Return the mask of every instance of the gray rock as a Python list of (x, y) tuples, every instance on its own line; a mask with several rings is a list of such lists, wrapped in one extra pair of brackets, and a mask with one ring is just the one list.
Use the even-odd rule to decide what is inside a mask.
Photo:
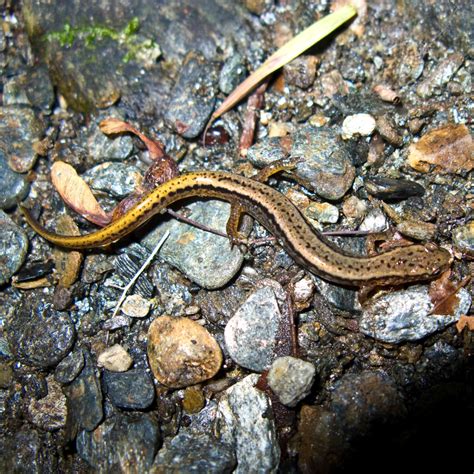
[(125, 372), (116, 372), (104, 371), (104, 383), (107, 394), (113, 404), (120, 408), (136, 410), (142, 410), (147, 408), (153, 403), (155, 396), (155, 392), (153, 383), (149, 375), (143, 369), (135, 369)]
[[(145, 238), (142, 243), (152, 251), (167, 229), (170, 234), (159, 253), (160, 257), (173, 266), (177, 268), (190, 279), (202, 287), (209, 289), (214, 289), (222, 287), (232, 279), (240, 268), (243, 261), (243, 255), (236, 245), (232, 250), (228, 239), (196, 228), (175, 220), (169, 220), (158, 227)], [(191, 212), (188, 217), (198, 222), (204, 223), (211, 228), (225, 232), (226, 225), (230, 211), (230, 204), (219, 201), (195, 202), (187, 207)]]
[(315, 368), (313, 364), (290, 356), (281, 357), (273, 361), (267, 376), (268, 385), (277, 396), (281, 403), (290, 407), (294, 407), (310, 393), (315, 377)]
[(313, 190), (321, 197), (333, 200), (341, 198), (351, 186), (355, 175), (355, 170), (351, 162), (351, 152), (347, 144), (331, 129), (322, 127), (318, 128), (308, 126), (298, 129), (291, 137), (291, 143), (286, 136), (283, 141), (279, 138), (268, 138), (261, 141), (248, 150), (248, 158), (255, 165), (259, 167), (267, 166), (275, 160), (287, 158), (302, 159), (292, 171), (307, 188)]
[(82, 370), (84, 366), (85, 362), (83, 351), (80, 348), (79, 350), (75, 350), (67, 355), (57, 366), (54, 373), (54, 377), (56, 381), (63, 384), (67, 384), (73, 381), (79, 374)]
[(139, 169), (132, 165), (127, 165), (123, 163), (113, 162), (106, 162), (92, 168), (82, 175), (85, 181), (90, 185), (93, 190), (106, 192), (114, 197), (123, 198), (133, 193), (142, 181), (142, 175)]
[(424, 188), (420, 184), (410, 180), (404, 179), (397, 179), (381, 176), (372, 176), (366, 178), (363, 182), (368, 193), (380, 199), (387, 200), (399, 200), (406, 199), (413, 196), (423, 196), (425, 192)]
[(474, 254), (474, 221), (468, 224), (461, 226), (456, 227), (453, 231), (453, 241), (458, 248), (468, 254)]
[(237, 462), (237, 468), (233, 472), (237, 474), (252, 472), (265, 472), (272, 473), (277, 471), (280, 457), (280, 450), (276, 436), (276, 430), (273, 418), (270, 413), (271, 405), (267, 395), (254, 387), (260, 377), (256, 374), (248, 376), (225, 391), (219, 402), (214, 430), (223, 441), (235, 447)]
[(188, 473), (212, 473), (216, 474), (232, 472), (236, 464), (236, 457), (232, 445), (222, 442), (209, 433), (192, 434), (184, 432), (166, 441), (156, 457), (152, 472), (156, 474), (161, 473), (173, 472)]
[(80, 375), (71, 383), (63, 388), (63, 390), (68, 400), (68, 407), (69, 413), (67, 431), (74, 437), (77, 432), (83, 429), (90, 431), (94, 430), (102, 420), (103, 416), (102, 393), (99, 379), (95, 371), (95, 367), (91, 359), (90, 354), (84, 351), (85, 365)]
[(129, 471), (132, 465), (134, 472), (148, 472), (161, 442), (159, 426), (152, 414), (134, 414), (130, 416), (121, 414), (107, 420), (93, 431), (81, 431), (77, 438), (77, 449), (80, 457), (96, 470), (101, 473), (112, 472), (122, 472)]
[(427, 286), (418, 285), (407, 289), (383, 295), (379, 298), (371, 300), (368, 305), (364, 307), (360, 323), (360, 329), (362, 333), (381, 341), (392, 343), (398, 343), (406, 341), (416, 341), (450, 325), (458, 320), (461, 314), (466, 314), (471, 304), (471, 297), (466, 289), (461, 289), (458, 293), (459, 302), (454, 316), (429, 314), (433, 308)]
[(182, 136), (186, 138), (194, 138), (198, 136), (206, 125), (214, 108), (217, 90), (216, 84), (217, 80), (217, 71), (214, 65), (205, 60), (202, 55), (195, 53), (189, 53), (186, 57), (184, 61), (176, 83), (171, 93), (171, 98), (167, 108), (165, 118), (170, 125)]
[(37, 117), (32, 109), (26, 106), (18, 105), (0, 107), (0, 141), (2, 144), (2, 150), (5, 155), (10, 166), (14, 171), (21, 172), (27, 172), (33, 167), (37, 159), (37, 155), (32, 146), (34, 142), (39, 140), (43, 136), (44, 130), (44, 124)]
[(23, 200), (28, 193), (29, 185), (26, 179), (21, 175), (12, 171), (10, 167), (8, 166), (6, 158), (2, 150), (0, 150), (0, 209), (9, 209), (15, 206), (17, 202)]
[(361, 307), (359, 301), (358, 302), (357, 290), (341, 286), (322, 279), (317, 276), (314, 276), (314, 281), (318, 290), (325, 299), (335, 307), (345, 311), (360, 311)]
[(282, 316), (274, 290), (270, 287), (264, 287), (251, 294), (227, 324), (224, 332), (225, 344), (231, 358), (238, 364), (254, 371), (261, 372), (269, 368), (275, 355), (276, 340), (280, 323)]
[(219, 81), (219, 87), (221, 91), (225, 94), (229, 94), (245, 79), (246, 73), (246, 69), (242, 55), (238, 52), (233, 54), (227, 59), (222, 68), (220, 72)]
[(39, 65), (28, 69), (26, 73), (14, 77), (5, 83), (3, 94), (3, 101), (4, 105), (12, 105), (23, 104), (38, 108), (43, 112), (47, 114), (51, 113), (51, 107), (55, 99), (54, 89), (50, 80), (47, 67)]
[(11, 220), (9, 216), (0, 210), (0, 253), (2, 257), (0, 260), (0, 286), (9, 281), (13, 274), (19, 270), (25, 260), (28, 247), (28, 240), (24, 231)]
[(27, 300), (22, 301), (14, 315), (9, 319), (7, 327), (7, 337), (11, 350), (18, 359), (28, 365), (45, 368), (55, 365), (67, 355), (71, 349), (75, 339), (75, 328), (67, 313), (55, 311), (51, 303), (31, 298), (31, 301)]

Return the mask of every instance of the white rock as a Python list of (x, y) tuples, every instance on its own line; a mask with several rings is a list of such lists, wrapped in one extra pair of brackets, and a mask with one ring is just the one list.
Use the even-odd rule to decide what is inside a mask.
[(355, 135), (366, 136), (370, 136), (374, 132), (376, 125), (375, 119), (371, 115), (363, 113), (351, 115), (345, 118), (342, 125), (342, 135), (341, 133), (343, 139), (350, 139)]
[(114, 372), (124, 372), (128, 370), (131, 366), (133, 362), (132, 358), (128, 353), (121, 345), (115, 344), (101, 353), (98, 358), (98, 365), (107, 369)]

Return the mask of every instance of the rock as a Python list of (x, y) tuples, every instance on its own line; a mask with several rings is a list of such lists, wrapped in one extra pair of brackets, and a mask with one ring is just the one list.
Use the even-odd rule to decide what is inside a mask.
[(4, 389), (9, 387), (13, 380), (13, 371), (11, 365), (5, 361), (0, 361), (0, 389)]
[(104, 371), (104, 383), (107, 394), (114, 406), (125, 409), (136, 410), (143, 410), (147, 408), (153, 403), (155, 396), (155, 392), (153, 383), (149, 375), (143, 369), (133, 369), (123, 373)]
[[(232, 279), (240, 268), (243, 261), (243, 255), (236, 245), (232, 250), (228, 239), (196, 228), (187, 224), (173, 220), (162, 224), (149, 234), (143, 242), (150, 250), (154, 248), (167, 229), (171, 234), (160, 250), (160, 257), (173, 266), (177, 268), (189, 278), (203, 288), (214, 289), (222, 287)], [(227, 222), (230, 212), (230, 204), (219, 201), (209, 201), (190, 204), (187, 208), (192, 212), (187, 216), (198, 222), (206, 223), (209, 227), (225, 232)]]
[(420, 221), (406, 220), (408, 221), (403, 221), (397, 224), (396, 228), (398, 232), (405, 236), (418, 240), (425, 241), (429, 241), (434, 240), (438, 230), (438, 226), (435, 224)]
[(276, 472), (279, 464), (280, 450), (276, 436), (275, 424), (271, 415), (271, 407), (268, 397), (263, 393), (254, 387), (260, 377), (256, 374), (248, 376), (225, 391), (218, 405), (215, 426), (215, 431), (223, 442), (235, 447), (237, 466), (233, 472), (237, 474), (252, 472)]
[(28, 247), (28, 240), (26, 234), (20, 227), (15, 224), (7, 214), (0, 210), (0, 252), (2, 256), (0, 263), (0, 285), (7, 283), (10, 279), (20, 268), (25, 260)]
[(240, 53), (236, 52), (229, 57), (225, 62), (220, 72), (219, 79), (219, 87), (221, 91), (225, 94), (230, 94), (245, 78), (247, 70), (245, 66), (244, 59)]
[(310, 219), (315, 220), (320, 223), (336, 223), (339, 218), (339, 211), (337, 207), (329, 203), (325, 203), (311, 202), (308, 207), (306, 207), (304, 211), (304, 215)]
[(50, 80), (47, 68), (43, 65), (37, 65), (27, 69), (27, 72), (14, 77), (9, 80), (4, 84), (3, 97), (3, 101), (4, 105), (17, 105), (22, 104), (39, 109), (46, 114), (50, 114), (55, 98), (53, 86)]
[(108, 419), (93, 431), (82, 430), (77, 437), (77, 446), (78, 454), (97, 472), (126, 472), (132, 470), (145, 473), (149, 471), (161, 442), (159, 426), (154, 416), (150, 414), (133, 413), (132, 415), (119, 414)]
[(416, 90), (418, 96), (422, 98), (428, 98), (434, 95), (439, 95), (442, 91), (442, 87), (448, 83), (464, 62), (464, 56), (459, 53), (451, 53), (443, 60), (433, 67), (431, 71), (427, 74), (425, 78), (418, 86)]
[(183, 400), (182, 402), (184, 410), (188, 413), (198, 413), (205, 406), (206, 400), (203, 391), (198, 387), (187, 387), (184, 392)]
[(469, 255), (474, 255), (474, 221), (472, 221), (465, 225), (456, 227), (453, 231), (453, 241), (458, 248), (463, 252)]
[(132, 165), (127, 165), (123, 163), (113, 162), (105, 162), (94, 167), (88, 170), (82, 177), (93, 190), (105, 192), (116, 198), (125, 198), (136, 190), (142, 181), (142, 175), (139, 169)]
[(349, 196), (343, 203), (342, 210), (345, 216), (352, 219), (360, 219), (365, 217), (367, 210), (367, 206), (366, 202), (360, 199), (355, 196)]
[(474, 167), (474, 143), (468, 128), (463, 124), (458, 125), (454, 124), (450, 124), (428, 132), (422, 136), (418, 142), (409, 146), (408, 164), (413, 168), (420, 172), (451, 173), (463, 173), (471, 171)]
[(54, 366), (68, 354), (71, 349), (75, 339), (75, 329), (68, 313), (58, 312), (54, 310), (51, 303), (31, 298), (31, 301), (27, 300), (22, 302), (15, 313), (8, 322), (7, 329), (7, 337), (10, 347), (16, 358), (28, 365), (44, 368)]
[(211, 433), (204, 433), (197, 436), (192, 434), (184, 433), (180, 433), (171, 439), (167, 439), (156, 457), (151, 473), (154, 474), (165, 474), (171, 472), (194, 473), (205, 473), (216, 474), (232, 472), (236, 464), (236, 459), (234, 451), (231, 445), (215, 438)]
[(63, 384), (67, 384), (73, 381), (79, 374), (82, 370), (85, 364), (84, 354), (82, 350), (78, 349), (68, 354), (57, 366), (54, 373), (54, 377), (56, 381)]
[(471, 297), (465, 289), (461, 289), (457, 294), (459, 301), (456, 307), (454, 316), (429, 314), (433, 307), (429, 294), (427, 286), (417, 285), (406, 289), (386, 294), (376, 299), (371, 299), (364, 308), (360, 322), (360, 331), (366, 335), (385, 342), (394, 343), (400, 343), (406, 341), (415, 341), (423, 338), (457, 321), (461, 314), (466, 314), (471, 302)]
[(135, 318), (142, 318), (147, 316), (150, 310), (151, 303), (150, 300), (143, 298), (140, 294), (128, 295), (121, 306), (121, 311), (128, 316)]
[(356, 290), (338, 285), (322, 279), (314, 275), (315, 284), (320, 294), (331, 304), (337, 308), (346, 311), (354, 312), (355, 311), (360, 311), (361, 306), (358, 301), (358, 294)]
[(376, 198), (389, 201), (394, 200), (402, 200), (414, 196), (423, 196), (425, 192), (423, 186), (413, 181), (405, 179), (397, 179), (380, 176), (372, 176), (364, 179), (364, 185), (367, 192)]
[(420, 77), (424, 69), (423, 48), (418, 42), (412, 39), (407, 39), (407, 40), (395, 47), (394, 53), (395, 67), (395, 82), (401, 84), (413, 83)]
[(267, 376), (267, 381), (269, 386), (276, 395), (282, 404), (290, 407), (294, 407), (310, 393), (315, 377), (315, 368), (313, 364), (290, 356), (281, 357), (273, 361)]
[(47, 378), (47, 389), (48, 393), (45, 397), (38, 400), (32, 400), (28, 407), (28, 413), (33, 424), (42, 429), (48, 431), (53, 431), (62, 428), (66, 425), (67, 409), (66, 402), (66, 398), (61, 389), (60, 384), (55, 381), (52, 376)]
[(94, 430), (102, 420), (103, 416), (102, 393), (100, 382), (96, 374), (94, 365), (89, 354), (84, 352), (85, 366), (78, 377), (73, 380), (70, 384), (65, 386), (63, 390), (68, 400), (68, 411), (69, 415), (67, 423), (67, 429), (71, 436), (75, 438), (76, 433), (83, 429), (90, 431)]
[(342, 125), (342, 131), (341, 135), (344, 140), (350, 139), (356, 136), (360, 136), (364, 137), (372, 135), (374, 131), (376, 126), (376, 122), (374, 118), (370, 115), (365, 113), (357, 113), (359, 114), (350, 115), (345, 118)]
[(388, 228), (388, 222), (386, 217), (382, 211), (378, 208), (374, 208), (369, 211), (359, 228), (359, 230), (367, 231), (373, 233), (386, 231)]
[(283, 317), (280, 311), (278, 301), (273, 288), (269, 287), (263, 287), (252, 293), (228, 322), (224, 332), (225, 344), (230, 356), (236, 363), (253, 371), (261, 372), (269, 368), (275, 356), (275, 350), (280, 323)]
[(172, 388), (179, 388), (193, 385), (213, 377), (219, 369), (222, 363), (222, 353), (218, 344), (205, 328), (194, 321), (183, 318), (172, 318), (168, 316), (161, 316), (153, 321), (148, 332), (148, 357), (153, 373), (160, 383)]
[(314, 82), (316, 75), (316, 70), (319, 62), (317, 57), (312, 55), (308, 55), (304, 56), (300, 56), (294, 59), (283, 67), (283, 72), (286, 84), (294, 85), (302, 89), (308, 89)]
[(115, 344), (102, 352), (98, 357), (98, 365), (112, 372), (125, 372), (132, 366), (133, 360), (127, 351), (119, 344)]
[(29, 192), (29, 185), (26, 179), (21, 175), (12, 171), (8, 165), (5, 155), (1, 149), (0, 152), (0, 209), (9, 209), (15, 206), (17, 202), (23, 200)]
[(264, 167), (276, 160), (287, 158), (292, 159), (305, 159), (299, 162), (293, 172), (307, 188), (314, 191), (321, 197), (332, 200), (340, 199), (351, 186), (355, 175), (355, 170), (351, 162), (351, 152), (349, 148), (332, 129), (324, 127), (319, 128), (307, 126), (299, 129), (291, 137), (275, 138), (267, 138), (252, 146), (248, 151), (248, 158), (255, 166)]
[(203, 131), (210, 117), (215, 105), (216, 97), (217, 70), (214, 65), (205, 60), (203, 56), (197, 53), (191, 52), (186, 57), (183, 63), (179, 76), (171, 93), (171, 97), (165, 114), (165, 118), (176, 131), (182, 136), (186, 138), (195, 138)]
[(42, 138), (44, 131), (44, 124), (37, 117), (32, 109), (26, 106), (6, 106), (0, 107), (0, 141), (2, 144), (2, 150), (8, 160), (8, 164), (13, 171), (23, 173), (31, 170), (35, 163), (37, 158), (37, 154), (34, 149), (33, 144)]

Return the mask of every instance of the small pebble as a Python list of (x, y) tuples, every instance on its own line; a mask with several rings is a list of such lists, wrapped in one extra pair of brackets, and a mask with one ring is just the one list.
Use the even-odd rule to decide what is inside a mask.
[(360, 226), (359, 229), (360, 230), (371, 232), (382, 232), (388, 229), (388, 222), (386, 217), (384, 213), (378, 208), (373, 208), (375, 209), (370, 210)]
[(261, 372), (269, 368), (275, 356), (274, 352), (276, 344), (276, 339), (282, 315), (280, 311), (278, 302), (273, 289), (269, 287), (264, 287), (252, 293), (229, 321), (226, 326), (224, 333), (225, 344), (230, 356), (237, 364), (257, 372)]
[(459, 226), (454, 229), (452, 234), (454, 244), (463, 252), (469, 255), (474, 256), (474, 221), (471, 222), (463, 226)]
[(28, 413), (32, 423), (41, 429), (48, 431), (54, 431), (64, 427), (66, 424), (67, 414), (68, 412), (67, 407), (66, 398), (61, 389), (61, 385), (51, 377), (47, 377), (47, 394), (45, 397), (38, 400), (32, 400), (28, 407)]
[(107, 394), (114, 406), (125, 409), (134, 410), (143, 410), (149, 407), (153, 402), (155, 398), (155, 392), (153, 382), (145, 370), (141, 369), (134, 369), (126, 372), (111, 372), (106, 370), (103, 375), (103, 379)]
[(385, 294), (376, 299), (371, 299), (364, 307), (360, 323), (360, 331), (364, 334), (378, 340), (390, 343), (399, 343), (407, 341), (415, 341), (423, 338), (456, 322), (462, 314), (466, 314), (471, 304), (471, 298), (468, 292), (463, 288), (457, 294), (459, 301), (455, 310), (455, 316), (429, 314), (433, 307), (428, 291), (428, 287), (424, 285), (417, 285), (406, 289)]
[(244, 59), (240, 53), (234, 53), (226, 60), (220, 72), (219, 79), (219, 87), (221, 91), (225, 94), (230, 94), (245, 78), (247, 71), (244, 63)]
[(63, 384), (67, 384), (73, 381), (80, 373), (85, 365), (85, 361), (83, 351), (79, 349), (75, 350), (66, 356), (57, 366), (54, 373), (54, 377), (56, 381)]
[(7, 323), (7, 337), (11, 349), (17, 358), (26, 364), (42, 368), (46, 368), (57, 364), (68, 354), (72, 347), (76, 336), (74, 324), (67, 313), (55, 311), (51, 303), (32, 297), (30, 301), (23, 301), (18, 307), (15, 313)]
[(0, 285), (7, 283), (10, 279), (20, 268), (25, 260), (28, 248), (28, 239), (23, 229), (16, 225), (13, 221), (7, 214), (0, 210), (0, 253), (2, 257), (0, 260)]
[(318, 57), (311, 55), (306, 55), (302, 56), (299, 56), (283, 67), (283, 72), (286, 84), (294, 85), (302, 89), (308, 89), (313, 83), (315, 79), (317, 66), (319, 62)]
[(365, 217), (367, 210), (367, 206), (366, 202), (360, 199), (355, 196), (351, 196), (344, 200), (342, 207), (342, 210), (345, 216), (349, 218), (356, 219), (360, 219)]
[(197, 413), (202, 410), (205, 405), (206, 400), (202, 390), (197, 387), (187, 387), (184, 392), (183, 402), (183, 409), (188, 413), (192, 414)]
[(313, 295), (315, 290), (315, 286), (313, 280), (309, 276), (305, 276), (299, 280), (294, 284), (294, 291), (293, 298), (297, 304), (303, 303), (309, 301)]
[(119, 344), (115, 344), (104, 351), (98, 356), (98, 365), (112, 372), (125, 372), (132, 366), (133, 360), (127, 351)]
[(422, 136), (419, 141), (409, 146), (408, 164), (413, 168), (420, 172), (451, 173), (463, 173), (471, 171), (474, 167), (474, 143), (469, 129), (463, 124), (458, 125), (454, 124), (450, 124), (431, 131)]
[(363, 113), (351, 115), (345, 118), (342, 125), (342, 138), (346, 140), (351, 138), (355, 136), (370, 136), (374, 132), (376, 125), (375, 119), (371, 115)]
[(173, 388), (179, 388), (193, 385), (213, 377), (221, 367), (222, 361), (222, 352), (215, 339), (210, 335), (206, 329), (194, 321), (184, 318), (174, 318), (167, 316), (162, 316), (155, 319), (150, 326), (148, 333), (148, 359), (154, 375), (160, 383)]
[(268, 385), (277, 396), (282, 404), (290, 407), (294, 407), (310, 393), (315, 377), (315, 368), (313, 364), (290, 356), (286, 356), (274, 360), (269, 370), (267, 377)]
[(8, 165), (6, 157), (2, 150), (0, 150), (0, 209), (9, 209), (15, 206), (18, 201), (22, 201), (28, 193), (29, 189), (29, 184), (25, 177), (11, 170), (11, 169)]
[(387, 142), (395, 147), (401, 147), (403, 144), (403, 138), (397, 129), (397, 128), (393, 121), (389, 116), (384, 115), (377, 118), (377, 130), (381, 137)]
[(0, 389), (5, 389), (9, 387), (13, 380), (13, 371), (10, 363), (3, 361), (0, 360)]
[(143, 298), (140, 294), (136, 294), (127, 296), (121, 307), (121, 311), (128, 316), (136, 318), (142, 318), (147, 316), (150, 310), (151, 302), (147, 299)]
[(405, 236), (418, 240), (425, 241), (430, 241), (434, 239), (436, 235), (437, 231), (437, 226), (431, 223), (419, 221), (414, 221), (409, 220), (398, 223), (396, 227), (398, 232)]
[(405, 179), (397, 179), (381, 176), (373, 176), (365, 178), (364, 183), (365, 188), (369, 194), (379, 199), (386, 200), (402, 200), (414, 196), (423, 196), (425, 192), (423, 186), (413, 181)]
[(339, 211), (337, 207), (329, 203), (324, 202), (322, 203), (312, 201), (309, 205), (304, 212), (305, 216), (311, 219), (313, 219), (320, 223), (336, 223), (339, 218)]
[(255, 387), (259, 378), (256, 373), (248, 376), (225, 391), (219, 401), (215, 425), (215, 431), (219, 434), (222, 441), (234, 447), (237, 459), (237, 467), (233, 472), (239, 474), (254, 472), (277, 472), (280, 458), (280, 450), (277, 439), (275, 425), (271, 405), (267, 396)]

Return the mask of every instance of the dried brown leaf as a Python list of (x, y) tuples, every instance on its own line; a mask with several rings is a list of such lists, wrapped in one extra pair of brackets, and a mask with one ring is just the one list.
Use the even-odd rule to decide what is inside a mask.
[(88, 220), (100, 226), (104, 226), (110, 223), (110, 218), (97, 201), (88, 185), (84, 181), (77, 173), (72, 166), (63, 162), (59, 161), (53, 164), (51, 171), (51, 177), (53, 184), (60, 195), (67, 205)]
[(456, 324), (456, 328), (459, 333), (461, 333), (462, 332), (464, 328), (466, 328), (470, 331), (474, 331), (474, 316), (462, 315), (461, 315), (457, 323)]

